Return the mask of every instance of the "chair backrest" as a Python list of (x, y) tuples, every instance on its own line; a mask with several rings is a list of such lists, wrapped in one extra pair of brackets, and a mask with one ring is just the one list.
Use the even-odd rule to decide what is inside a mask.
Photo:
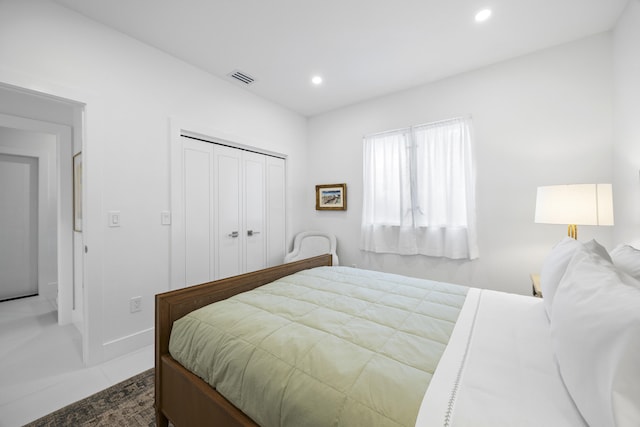
[(292, 251), (285, 256), (284, 262), (290, 262), (311, 257), (328, 253), (332, 254), (332, 261), (333, 265), (339, 265), (338, 257), (336, 253), (337, 245), (337, 241), (334, 235), (330, 233), (311, 231), (300, 232), (295, 238)]

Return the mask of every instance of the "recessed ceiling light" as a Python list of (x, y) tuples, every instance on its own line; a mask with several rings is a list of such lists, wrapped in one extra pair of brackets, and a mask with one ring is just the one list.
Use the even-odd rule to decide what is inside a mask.
[(485, 9), (478, 11), (475, 16), (475, 21), (477, 22), (481, 22), (485, 21), (491, 17), (492, 11), (489, 9)]
[(315, 85), (319, 85), (321, 84), (323, 80), (321, 76), (317, 76), (317, 75), (312, 77), (311, 82)]

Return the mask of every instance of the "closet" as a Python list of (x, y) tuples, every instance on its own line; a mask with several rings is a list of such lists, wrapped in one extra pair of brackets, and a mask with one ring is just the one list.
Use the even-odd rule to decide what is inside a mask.
[(176, 203), (172, 200), (174, 215), (178, 222), (172, 241), (172, 255), (182, 259), (172, 261), (173, 266), (184, 264), (184, 278), (174, 275), (174, 287), (191, 285), (227, 277), (282, 263), (285, 253), (285, 162), (284, 158), (251, 150), (207, 141), (183, 135), (180, 142), (180, 157), (178, 170), (172, 172), (172, 188), (179, 190), (177, 196), (181, 201)]

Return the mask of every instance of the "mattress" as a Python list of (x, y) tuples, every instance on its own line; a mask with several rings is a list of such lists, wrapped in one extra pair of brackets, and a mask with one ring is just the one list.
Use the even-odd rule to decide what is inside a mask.
[(453, 426), (467, 427), (548, 426), (582, 427), (587, 425), (580, 414), (562, 380), (552, 348), (550, 327), (542, 299), (525, 296), (472, 288), (469, 292), (452, 337), (422, 402), (416, 423), (416, 427)]
[(192, 312), (174, 323), (169, 348), (172, 357), (214, 387), (230, 401), (262, 426), (321, 426), (340, 425), (413, 426), (425, 393), (448, 342), (468, 291), (467, 287), (345, 267), (322, 267), (300, 272), (256, 289)]

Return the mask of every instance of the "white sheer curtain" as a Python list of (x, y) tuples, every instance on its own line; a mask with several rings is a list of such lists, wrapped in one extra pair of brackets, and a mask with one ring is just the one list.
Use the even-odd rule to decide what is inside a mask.
[(472, 147), (472, 126), (470, 118), (458, 118), (364, 137), (364, 172), (363, 211), (361, 231), (361, 248), (370, 252), (408, 254), (418, 254), (456, 259), (476, 259), (478, 255), (475, 221), (475, 177)]

